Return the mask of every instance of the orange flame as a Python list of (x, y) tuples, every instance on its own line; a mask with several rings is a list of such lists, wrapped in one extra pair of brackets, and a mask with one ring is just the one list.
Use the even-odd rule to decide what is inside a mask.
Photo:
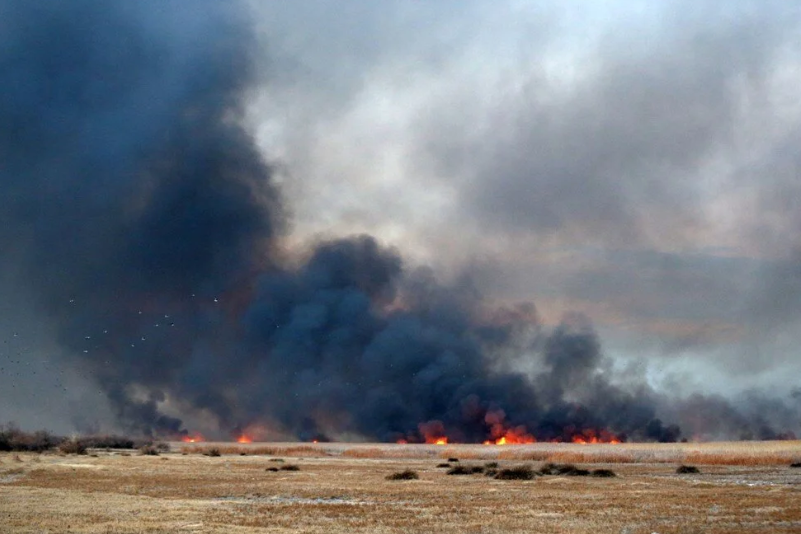
[(507, 445), (510, 444), (525, 444), (536, 443), (536, 438), (531, 434), (527, 432), (525, 426), (521, 425), (516, 427), (506, 428), (500, 421), (492, 425), (491, 431), (492, 439), (485, 441), (485, 444)]
[(596, 431), (592, 429), (586, 429), (574, 434), (571, 438), (571, 442), (578, 444), (618, 444), (622, 441), (617, 436), (610, 432), (605, 430)]
[(237, 443), (243, 444), (247, 444), (252, 443), (252, 438), (244, 434), (242, 434), (236, 439)]
[(443, 445), (447, 445), (448, 443), (448, 438), (444, 436), (440, 437), (427, 437), (426, 439), (426, 443), (428, 444)]
[(205, 441), (205, 440), (203, 436), (199, 434), (194, 434), (192, 435), (186, 435), (182, 436), (181, 441), (185, 443), (194, 443), (201, 442)]

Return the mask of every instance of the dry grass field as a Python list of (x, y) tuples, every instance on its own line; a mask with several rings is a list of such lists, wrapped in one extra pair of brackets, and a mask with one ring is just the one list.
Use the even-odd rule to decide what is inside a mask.
[[(789, 462), (801, 460), (801, 442), (760, 443), (575, 445), (541, 444), (518, 446), (455, 445), (446, 446), (362, 444), (248, 444), (172, 444), (172, 452), (154, 456), (99, 450), (88, 456), (0, 452), (0, 532), (7, 533), (387, 533), (504, 533), (509, 532), (610, 533), (801, 533), (801, 468), (789, 468)], [(481, 473), (450, 477), (442, 464), (482, 467), (494, 461), (499, 469), (527, 464), (537, 471), (546, 461), (571, 462), (584, 469), (611, 469), (619, 476), (612, 478), (552, 475), (525, 480), (498, 480)], [(386, 476), (408, 469), (415, 471), (419, 478), (411, 480), (387, 480)], [(676, 475), (677, 465), (691, 462), (701, 470), (699, 474)], [(202, 455), (217, 446), (222, 456)]]

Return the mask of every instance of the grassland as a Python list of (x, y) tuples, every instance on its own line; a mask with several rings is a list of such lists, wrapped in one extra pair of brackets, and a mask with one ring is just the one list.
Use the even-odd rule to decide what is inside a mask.
[[(801, 533), (801, 469), (788, 466), (801, 458), (801, 442), (773, 443), (572, 445), (541, 444), (521, 446), (429, 446), (328, 444), (172, 445), (174, 452), (153, 456), (98, 450), (91, 456), (21, 453), (0, 453), (0, 532), (7, 533), (334, 533), (496, 533), (507, 532), (613, 533), (729, 533), (734, 532)], [(459, 458), (461, 465), (478, 466), (494, 460), (500, 469), (528, 464), (536, 470), (545, 461), (572, 462), (587, 469), (608, 468), (618, 473), (616, 478), (541, 476), (528, 480), (499, 480), (482, 475), (450, 476), (438, 465), (449, 458)], [(700, 474), (676, 475), (676, 465), (689, 462), (699, 466)], [(408, 469), (417, 472), (418, 480), (387, 480), (388, 475)], [(203, 456), (206, 447), (219, 447), (221, 457)], [(298, 470), (279, 469), (285, 466), (298, 466)]]

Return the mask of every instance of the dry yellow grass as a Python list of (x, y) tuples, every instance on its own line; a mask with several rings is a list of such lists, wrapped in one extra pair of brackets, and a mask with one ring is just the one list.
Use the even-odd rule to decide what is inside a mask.
[(260, 444), (213, 444), (187, 445), (180, 446), (178, 449), (181, 453), (190, 454), (203, 454), (207, 455), (212, 449), (216, 449), (221, 455), (260, 455), (281, 456), (304, 457), (323, 456), (329, 454), (323, 449), (305, 445), (295, 446), (267, 446)]
[[(454, 477), (435, 467), (443, 453), (460, 458), (463, 465), (478, 465), (483, 459), (513, 452), (516, 448), (469, 446), (430, 447), (336, 444), (313, 446), (315, 457), (299, 456), (293, 461), (301, 470), (269, 472), (275, 458), (254, 455), (211, 457), (170, 453), (157, 457), (98, 452), (98, 457), (20, 454), (20, 461), (0, 452), (0, 531), (4, 534), (63, 533), (97, 534), (172, 533), (330, 533), (334, 534), (435, 532), (443, 533), (559, 532), (569, 534), (630, 533), (801, 533), (801, 470), (784, 465), (762, 465), (753, 457), (762, 451), (772, 461), (800, 451), (797, 444), (786, 444), (623, 445), (617, 454), (641, 458), (645, 451), (658, 460), (650, 463), (582, 464), (586, 468), (604, 467), (613, 469), (620, 476), (608, 479), (552, 476), (525, 481), (502, 481), (479, 475)], [(675, 464), (666, 459), (699, 452), (712, 459), (722, 451), (749, 459), (749, 465), (699, 464), (699, 475), (675, 475)], [(409, 468), (419, 473), (419, 480), (388, 481), (385, 476)], [(550, 446), (549, 456), (577, 454), (574, 446)], [(502, 469), (527, 462), (500, 459)], [(291, 445), (275, 447), (284, 457)]]

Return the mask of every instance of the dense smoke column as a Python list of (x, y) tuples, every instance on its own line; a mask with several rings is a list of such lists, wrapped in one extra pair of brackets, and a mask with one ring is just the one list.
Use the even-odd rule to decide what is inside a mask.
[(213, 301), (227, 292), (242, 292), (253, 271), (270, 265), (271, 242), (281, 226), (281, 208), (267, 167), (239, 123), (242, 92), (251, 81), (250, 37), (233, 3), (194, 1), (190, 9), (182, 2), (113, 2), (81, 0), (67, 3), (38, 2), (0, 2), (0, 124), (0, 156), (3, 193), (0, 197), (0, 238), (5, 259), (17, 262), (59, 328), (62, 341), (100, 381), (122, 418), (143, 432), (178, 430), (180, 422), (161, 416), (155, 408), (167, 389), (178, 388), (190, 404), (203, 406), (209, 393), (193, 373), (225, 340), (226, 310)]
[[(549, 367), (535, 381), (517, 373), (495, 371), (492, 356), (518, 344), (520, 333), (533, 326), (529, 317), (490, 310), (469, 291), (441, 286), (423, 273), (404, 273), (396, 252), (378, 247), (372, 238), (364, 236), (321, 244), (299, 271), (271, 273), (262, 277), (252, 303), (245, 316), (247, 353), (253, 355), (252, 391), (244, 396), (254, 401), (246, 407), (245, 417), (257, 418), (261, 410), (269, 409), (285, 427), (299, 429), (309, 413), (335, 419), (337, 428), (386, 441), (401, 439), (416, 441), (439, 435), (454, 441), (479, 442), (490, 438), (493, 424), (512, 429), (521, 425), (540, 439), (568, 440), (585, 429), (609, 429), (647, 440), (676, 440), (678, 429), (667, 435), (655, 417), (655, 404), (648, 390), (635, 397), (611, 386), (598, 371), (601, 355), (597, 337), (585, 318), (571, 318), (544, 339), (544, 361)], [(259, 388), (272, 392), (266, 407)], [(533, 359), (539, 355), (536, 345), (525, 348)]]

